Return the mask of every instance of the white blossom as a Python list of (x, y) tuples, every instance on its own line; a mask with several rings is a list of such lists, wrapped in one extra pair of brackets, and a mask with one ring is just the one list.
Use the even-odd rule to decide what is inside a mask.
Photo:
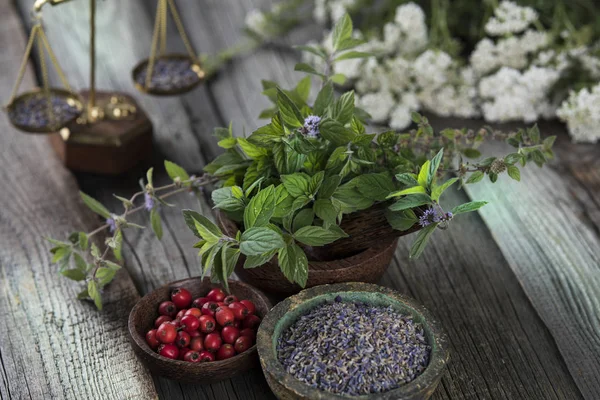
[(427, 50), (414, 60), (414, 73), (417, 85), (422, 88), (433, 90), (447, 83), (448, 79), (448, 74), (453, 64), (453, 59), (446, 53), (442, 51)]
[(266, 29), (267, 27), (267, 23), (266, 18), (264, 13), (257, 9), (254, 9), (246, 14), (245, 20), (245, 24), (248, 29), (257, 34), (264, 37), (269, 36), (269, 34)]
[(591, 89), (583, 89), (578, 92), (571, 91), (568, 99), (564, 101), (557, 112), (557, 116), (562, 120), (566, 122), (569, 132), (574, 142), (581, 142), (596, 143), (600, 138), (600, 84), (598, 84)]
[(358, 107), (363, 109), (370, 114), (373, 122), (378, 123), (386, 122), (390, 114), (390, 112), (395, 103), (392, 94), (388, 91), (384, 90), (378, 92), (365, 94), (358, 97), (357, 102)]
[(494, 16), (489, 19), (485, 26), (485, 30), (489, 35), (496, 36), (503, 36), (512, 33), (519, 33), (523, 31), (539, 18), (536, 11), (529, 7), (522, 7), (511, 1), (502, 1), (498, 7), (494, 11)]
[(376, 58), (370, 57), (363, 65), (361, 75), (355, 85), (357, 92), (362, 93), (366, 93), (378, 91), (390, 88), (387, 79), (387, 75), (384, 66), (380, 65)]
[(394, 107), (394, 108), (391, 112), (391, 116), (390, 120), (389, 125), (392, 129), (399, 130), (406, 128), (412, 124), (411, 115), (411, 109), (403, 103), (401, 103)]

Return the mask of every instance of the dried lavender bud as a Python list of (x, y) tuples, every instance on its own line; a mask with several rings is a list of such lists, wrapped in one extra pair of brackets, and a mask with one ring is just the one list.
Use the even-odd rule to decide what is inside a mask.
[(297, 379), (315, 388), (334, 393), (354, 396), (389, 391), (413, 380), (425, 370), (429, 362), (431, 349), (426, 340), (422, 326), (414, 321), (410, 316), (403, 315), (391, 307), (379, 307), (366, 304), (334, 301), (317, 307), (301, 317), (279, 337), (277, 347), (278, 359), (287, 371)]
[(9, 111), (9, 117), (17, 124), (31, 128), (39, 129), (47, 127), (50, 128), (58, 128), (63, 126), (69, 121), (79, 115), (80, 111), (73, 102), (62, 96), (51, 94), (47, 97), (44, 93), (37, 93), (35, 95), (18, 100)]
[[(154, 65), (150, 84), (150, 88), (164, 91), (182, 89), (197, 83), (200, 79), (197, 72), (192, 69), (193, 65), (190, 60), (180, 59), (158, 59)], [(139, 72), (136, 78), (137, 82), (142, 85), (146, 85), (146, 80), (148, 64)]]

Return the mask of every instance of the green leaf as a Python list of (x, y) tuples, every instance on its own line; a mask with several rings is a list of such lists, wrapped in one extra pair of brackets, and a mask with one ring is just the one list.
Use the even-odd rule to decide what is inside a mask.
[(335, 58), (335, 61), (340, 61), (349, 59), (364, 58), (369, 57), (372, 55), (369, 53), (357, 51), (348, 51)]
[[(187, 225), (192, 231), (194, 235), (202, 239), (208, 240), (207, 237), (215, 238), (216, 236), (217, 240), (224, 235), (219, 228), (213, 223), (205, 217), (197, 212), (192, 210), (187, 209), (182, 211), (183, 216), (185, 221)], [(198, 226), (200, 226), (200, 230), (198, 230)], [(206, 234), (206, 237), (202, 236)]]
[(277, 248), (273, 250), (264, 254), (253, 256), (247, 256), (244, 265), (244, 269), (249, 269), (261, 266), (268, 262), (274, 255), (277, 251)]
[(89, 297), (93, 300), (98, 310), (102, 310), (102, 301), (100, 293), (99, 293), (96, 281), (92, 280), (91, 279), (88, 283), (88, 287), (87, 289)]
[(412, 111), (414, 112), (411, 112), (411, 118), (413, 122), (418, 124), (421, 123), (422, 119), (422, 117), (420, 113)]
[(167, 172), (167, 173), (172, 180), (176, 180), (176, 178), (178, 178), (182, 181), (189, 180), (190, 178), (189, 174), (181, 167), (178, 165), (170, 161), (165, 160), (164, 163), (165, 168)]
[(412, 194), (404, 197), (399, 200), (390, 206), (389, 209), (392, 211), (400, 211), (413, 208), (424, 205), (432, 203), (432, 199), (426, 194)]
[(249, 229), (242, 233), (241, 239), (239, 247), (242, 253), (247, 256), (264, 254), (270, 251), (284, 247), (285, 244), (280, 234), (266, 227), (255, 227)]
[(466, 181), (467, 184), (471, 184), (476, 183), (482, 180), (485, 174), (481, 171), (474, 171), (476, 172), (472, 173)]
[(70, 247), (61, 247), (57, 248), (53, 255), (53, 257), (51, 261), (53, 263), (57, 263), (62, 260), (65, 259), (69, 259), (72, 253)]
[(426, 194), (426, 189), (422, 186), (413, 186), (415, 187), (408, 188), (398, 191), (392, 193), (387, 196), (387, 198), (397, 197), (405, 195), (414, 194), (420, 194), (418, 193)]
[(114, 247), (112, 246), (113, 253), (116, 259), (120, 261), (122, 260), (122, 246), (123, 240), (122, 231), (118, 230), (113, 237)]
[(512, 153), (504, 157), (504, 161), (505, 163), (510, 165), (514, 164), (519, 161), (520, 161), (523, 156), (521, 154), (517, 153)]
[(292, 204), (291, 211), (294, 212), (302, 208), (306, 205), (311, 201), (306, 195), (301, 195), (294, 200)]
[(398, 174), (394, 177), (403, 185), (406, 186), (411, 187), (419, 185), (419, 184), (414, 174), (408, 173), (400, 173), (402, 174)]
[(347, 237), (347, 235), (320, 227), (316, 226), (307, 226), (300, 229), (294, 233), (294, 238), (298, 241), (306, 245), (313, 246), (322, 246), (333, 242), (343, 237)]
[(272, 217), (276, 218), (280, 218), (286, 215), (291, 212), (291, 208), (294, 200), (292, 196), (290, 196), (287, 190), (284, 185), (279, 185), (275, 190), (275, 206), (274, 211)]
[(238, 144), (242, 149), (247, 156), (252, 159), (255, 159), (266, 156), (268, 153), (267, 149), (257, 146), (251, 143), (246, 139), (241, 137), (237, 139)]
[(85, 204), (94, 212), (99, 215), (107, 219), (111, 217), (109, 210), (99, 202), (90, 196), (80, 191), (80, 195)]
[(313, 112), (317, 115), (322, 116), (329, 105), (333, 103), (334, 97), (334, 93), (332, 84), (328, 81), (323, 87), (318, 94), (313, 107)]
[(477, 210), (487, 204), (487, 202), (485, 201), (472, 201), (474, 202), (470, 202), (462, 204), (456, 207), (451, 211), (453, 215), (456, 215), (464, 213), (471, 212)]
[(333, 29), (332, 36), (333, 50), (336, 51), (338, 50), (341, 43), (345, 40), (351, 38), (353, 29), (351, 17), (346, 13), (339, 21), (337, 21)]
[(94, 258), (99, 258), (100, 256), (100, 251), (96, 244), (92, 243), (91, 248), (91, 253)]
[(420, 171), (419, 172), (417, 180), (419, 185), (424, 188), (428, 187), (429, 178), (430, 166), (431, 163), (428, 159), (421, 167)]
[(103, 287), (107, 284), (112, 281), (116, 273), (116, 270), (109, 268), (104, 267), (100, 267), (96, 272), (95, 276), (98, 281), (98, 286)]
[(218, 141), (218, 146), (225, 149), (229, 149), (234, 148), (237, 144), (237, 138), (229, 137)]
[(322, 77), (324, 77), (324, 75), (323, 74), (318, 72), (315, 68), (310, 65), (306, 63), (297, 63), (295, 66), (294, 70), (297, 71), (303, 72), (315, 75)]
[(435, 185), (432, 191), (432, 193), (431, 197), (434, 201), (438, 201), (444, 191), (458, 181), (458, 178), (451, 178), (446, 181), (441, 185)]
[(300, 112), (297, 107), (292, 101), (282, 90), (278, 88), (277, 91), (277, 106), (279, 110), (284, 123), (290, 127), (295, 128), (303, 126), (304, 120)]
[(532, 142), (535, 144), (539, 143), (540, 139), (540, 132), (538, 127), (536, 123), (534, 126), (528, 129), (527, 130), (528, 135)]
[(294, 218), (292, 227), (292, 231), (294, 232), (304, 227), (312, 225), (314, 218), (314, 212), (312, 208), (307, 208), (300, 211)]
[(293, 48), (303, 51), (306, 51), (313, 54), (318, 56), (324, 59), (328, 56), (327, 55), (323, 50), (319, 48), (314, 46), (304, 45), (297, 45)]
[(405, 231), (409, 229), (417, 223), (418, 219), (413, 211), (409, 209), (397, 212), (394, 212), (390, 210), (386, 210), (386, 218), (391, 227), (396, 230)]
[(154, 232), (158, 239), (161, 240), (163, 235), (163, 231), (160, 214), (158, 213), (156, 209), (152, 209), (150, 213), (150, 215), (151, 225)]
[(61, 274), (67, 278), (76, 281), (81, 281), (85, 279), (86, 278), (86, 274), (85, 270), (81, 270), (77, 268), (73, 269), (67, 269), (60, 271)]
[(244, 226), (246, 230), (255, 226), (259, 227), (267, 224), (270, 220), (274, 212), (276, 199), (275, 194), (275, 189), (273, 185), (272, 185), (258, 192), (258, 194), (252, 198), (249, 204), (244, 211)]
[(244, 195), (244, 193), (242, 189), (240, 187), (236, 186), (232, 186), (231, 189), (231, 195), (237, 199), (243, 199)]
[(390, 193), (394, 191), (395, 187), (391, 176), (387, 173), (374, 173), (372, 174), (367, 174), (361, 175), (356, 178), (356, 188), (364, 197), (377, 201), (384, 201)]
[(517, 167), (513, 165), (509, 165), (507, 168), (507, 172), (509, 176), (513, 179), (517, 181), (520, 181), (520, 171)]
[(337, 146), (345, 145), (352, 141), (355, 135), (355, 133), (349, 129), (345, 128), (341, 123), (335, 120), (327, 118), (322, 120), (319, 127), (321, 136), (332, 143)]
[(357, 46), (365, 43), (365, 40), (350, 37), (342, 41), (338, 46), (337, 51), (339, 52), (350, 49), (354, 48)]
[(496, 182), (498, 178), (498, 174), (491, 172), (489, 172), (488, 176), (491, 182), (494, 183)]
[(543, 145), (546, 149), (550, 149), (553, 145), (556, 139), (556, 136), (549, 136), (543, 140)]
[(338, 85), (344, 85), (347, 79), (345, 75), (341, 73), (337, 73), (332, 76), (331, 76), (330, 80), (334, 83)]
[(80, 249), (85, 251), (88, 247), (88, 237), (86, 233), (84, 232), (79, 232), (78, 236), (79, 236), (78, 242)]
[(421, 255), (424, 250), (431, 235), (435, 230), (438, 224), (432, 224), (419, 231), (419, 232), (415, 241), (411, 247), (410, 254), (410, 259), (416, 259)]
[(466, 149), (462, 149), (462, 153), (468, 158), (472, 158), (472, 159), (481, 157), (481, 153), (479, 150), (472, 148), (464, 148)]
[(78, 300), (82, 300), (90, 298), (87, 288), (78, 293), (77, 298)]
[(436, 176), (437, 172), (438, 169), (443, 156), (443, 149), (440, 149), (438, 153), (436, 155), (431, 161), (429, 166), (429, 170), (427, 178), (427, 189), (430, 189), (433, 182)]
[(308, 189), (308, 193), (314, 196), (319, 190), (323, 182), (324, 176), (324, 171), (320, 171), (311, 177), (309, 182)]
[(149, 168), (146, 174), (147, 180), (149, 185), (153, 186), (153, 168)]
[(308, 277), (308, 262), (305, 252), (297, 244), (292, 243), (279, 250), (278, 257), (280, 268), (285, 277), (291, 282), (295, 282), (302, 287), (305, 287)]
[(78, 253), (73, 253), (76, 268), (84, 272), (87, 270), (87, 264), (84, 258)]
[(310, 94), (311, 84), (311, 77), (307, 76), (300, 80), (296, 86), (295, 91), (301, 99), (305, 102), (307, 101)]
[(293, 173), (295, 174), (283, 175), (280, 177), (287, 191), (292, 197), (296, 198), (302, 195), (309, 193), (309, 186), (310, 178), (307, 174), (303, 173)]
[(354, 113), (355, 100), (354, 91), (350, 91), (343, 94), (335, 103), (333, 110), (332, 118), (338, 121), (341, 125), (345, 125), (351, 121)]
[(338, 175), (334, 175), (325, 179), (322, 184), (318, 192), (318, 199), (329, 199), (333, 194), (338, 187), (341, 182), (342, 177)]
[(333, 204), (332, 199), (317, 199), (314, 204), (313, 208), (315, 213), (317, 217), (330, 224), (336, 224), (337, 217), (338, 215), (338, 211)]

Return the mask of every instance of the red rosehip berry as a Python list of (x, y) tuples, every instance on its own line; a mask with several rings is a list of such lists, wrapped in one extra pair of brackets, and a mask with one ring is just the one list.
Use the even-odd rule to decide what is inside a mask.
[(180, 321), (188, 310), (189, 309), (180, 309), (176, 315), (175, 320), (179, 320)]
[(181, 320), (181, 328), (188, 333), (198, 330), (200, 323), (198, 319), (192, 315), (185, 315)]
[(191, 339), (189, 346), (190, 349), (198, 352), (204, 350), (204, 337), (195, 337)]
[(225, 344), (221, 346), (217, 352), (216, 357), (217, 360), (222, 360), (230, 358), (234, 356), (235, 356), (236, 352), (234, 348), (231, 344)]
[(238, 302), (239, 301), (237, 297), (234, 295), (229, 295), (225, 297), (223, 301), (226, 305), (228, 305), (234, 302)]
[(172, 318), (177, 314), (177, 308), (173, 302), (169, 301), (163, 301), (159, 306), (158, 311), (160, 315), (164, 315), (168, 316)]
[(240, 331), (240, 336), (246, 336), (251, 338), (253, 342), (254, 342), (256, 338), (256, 331), (250, 328), (245, 328)]
[(201, 310), (197, 308), (190, 308), (183, 314), (186, 315), (192, 315), (197, 318), (199, 318), (202, 314)]
[(191, 338), (200, 337), (204, 337), (202, 333), (198, 330), (194, 331), (189, 333)]
[(192, 302), (192, 297), (190, 292), (184, 288), (174, 289), (171, 293), (171, 300), (176, 306), (179, 309), (187, 308)]
[(208, 362), (216, 360), (214, 354), (208, 351), (204, 350), (205, 351), (200, 352), (200, 362)]
[(189, 351), (185, 354), (184, 359), (186, 361), (196, 363), (201, 361), (200, 355), (198, 352), (194, 351)]
[(218, 307), (215, 313), (215, 315), (216, 321), (223, 327), (234, 324), (233, 323), (235, 318), (234, 316), (234, 312), (228, 308), (222, 307)]
[(246, 336), (241, 336), (235, 341), (234, 346), (235, 350), (238, 354), (243, 352), (247, 350), (251, 347), (252, 347), (252, 341), (250, 337)]
[(236, 327), (234, 328), (242, 329), (242, 321), (240, 320), (235, 319), (233, 324), (232, 326)]
[(226, 326), (222, 329), (221, 334), (221, 336), (223, 341), (228, 344), (234, 344), (236, 340), (240, 335), (240, 330), (232, 326)]
[(199, 319), (199, 330), (203, 333), (210, 333), (214, 331), (216, 327), (216, 323), (214, 318), (212, 316), (208, 315), (202, 315)]
[(160, 355), (171, 359), (177, 359), (179, 355), (179, 350), (175, 345), (171, 344), (164, 344), (160, 346), (158, 351)]
[(180, 360), (184, 360), (184, 357), (187, 352), (191, 351), (191, 349), (186, 347), (179, 349), (179, 355), (178, 359)]
[(244, 305), (239, 302), (236, 302), (232, 303), (228, 306), (231, 311), (233, 311), (233, 312), (235, 319), (242, 320), (248, 315), (248, 310)]
[(156, 350), (160, 345), (160, 343), (157, 337), (157, 330), (155, 329), (151, 329), (153, 330), (148, 331), (146, 335), (146, 340), (148, 344), (152, 349)]
[(204, 304), (209, 301), (210, 301), (208, 298), (204, 297), (200, 297), (195, 299), (194, 299), (192, 303), (192, 307), (196, 308), (201, 309)]
[(217, 305), (220, 307), (228, 307), (228, 305), (224, 302), (217, 302)]
[(168, 316), (164, 315), (160, 315), (155, 321), (154, 325), (156, 329), (157, 328), (163, 323), (172, 321), (172, 318)]
[(205, 339), (204, 344), (205, 349), (212, 352), (216, 352), (220, 348), (222, 344), (222, 340), (219, 334), (217, 333), (211, 333), (207, 335), (206, 335)]
[(254, 329), (258, 328), (259, 324), (260, 324), (261, 320), (258, 316), (254, 315), (248, 315), (243, 321), (243, 325), (242, 323), (243, 328), (249, 328)]
[(217, 303), (212, 301), (204, 304), (201, 309), (202, 314), (209, 315), (213, 317), (214, 317), (216, 309), (219, 307)]
[(256, 308), (253, 302), (249, 300), (241, 300), (240, 303), (244, 305), (248, 310), (248, 314), (250, 315), (255, 314)]
[(168, 322), (164, 322), (166, 323), (161, 324), (157, 330), (157, 337), (160, 342), (165, 344), (169, 344), (174, 342), (177, 336), (177, 330), (175, 326)]
[(181, 325), (180, 320), (172, 320), (174, 321), (169, 321), (167, 322), (173, 325), (177, 328), (179, 328)]
[(190, 343), (191, 338), (189, 334), (184, 331), (180, 331), (177, 333), (177, 337), (175, 342), (178, 347), (182, 348), (187, 347)]
[(213, 288), (205, 297), (214, 302), (222, 302), (226, 296), (222, 289), (218, 288)]

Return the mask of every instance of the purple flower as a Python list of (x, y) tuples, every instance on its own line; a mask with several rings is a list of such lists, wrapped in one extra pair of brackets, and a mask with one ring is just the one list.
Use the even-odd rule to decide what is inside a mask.
[(321, 118), (318, 116), (310, 115), (304, 119), (304, 125), (301, 132), (311, 138), (317, 138), (320, 136), (319, 125)]
[(443, 218), (436, 210), (432, 208), (428, 208), (420, 217), (419, 219), (419, 223), (422, 227), (426, 227), (432, 223), (437, 223), (441, 222)]
[(446, 215), (446, 219), (450, 220), (451, 219), (453, 218), (453, 213), (451, 212), (447, 212)]
[(147, 211), (151, 211), (154, 207), (155, 203), (153, 198), (147, 191), (144, 195), (145, 203), (145, 207)]
[(111, 233), (115, 232), (117, 227), (115, 219), (112, 217), (107, 219), (106, 218), (106, 223), (109, 225), (109, 229)]

